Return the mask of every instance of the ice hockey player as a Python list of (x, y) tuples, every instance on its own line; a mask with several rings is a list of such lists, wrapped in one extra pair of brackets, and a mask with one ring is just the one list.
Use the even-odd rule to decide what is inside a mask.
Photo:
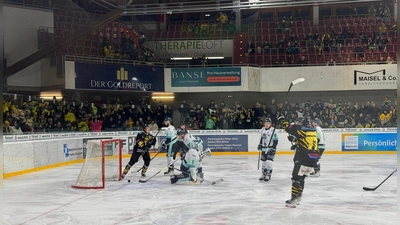
[(204, 174), (202, 168), (201, 162), (204, 156), (211, 156), (211, 150), (207, 149), (203, 152), (203, 143), (201, 139), (185, 133), (184, 140), (185, 145), (190, 148), (183, 148), (183, 151), (179, 152), (182, 160), (182, 163), (180, 169), (182, 173), (179, 175), (174, 175), (170, 177), (171, 184), (179, 183), (200, 184), (204, 179)]
[(309, 175), (312, 177), (319, 177), (320, 175), (320, 164), (319, 160), (320, 160), (323, 153), (325, 149), (325, 141), (324, 134), (320, 125), (322, 123), (320, 119), (319, 118), (315, 118), (313, 121), (313, 125), (316, 129), (318, 139), (318, 143), (319, 157), (318, 161), (315, 167), (314, 168), (314, 172)]
[(311, 119), (308, 115), (303, 118), (302, 124), (295, 124), (293, 123), (289, 125), (289, 122), (285, 121), (284, 116), (278, 118), (280, 128), (284, 129), (288, 133), (296, 137), (295, 148), (294, 165), (292, 175), (291, 199), (285, 202), (287, 207), (296, 207), (296, 205), (300, 203), (302, 195), (304, 188), (305, 181), (305, 177), (310, 175), (314, 168), (318, 160), (319, 155), (318, 150), (318, 141), (316, 129), (312, 125)]
[(143, 130), (138, 133), (136, 137), (136, 143), (133, 150), (130, 160), (123, 171), (122, 175), (122, 179), (124, 178), (129, 171), (132, 166), (139, 160), (140, 156), (142, 156), (144, 163), (141, 172), (142, 177), (145, 177), (145, 174), (150, 164), (150, 155), (149, 150), (151, 146), (156, 144), (156, 138), (152, 135), (150, 133), (150, 126), (148, 125), (144, 125)]
[(173, 174), (174, 170), (173, 159), (173, 146), (178, 140), (176, 134), (176, 130), (174, 126), (172, 124), (172, 120), (170, 117), (166, 117), (164, 121), (164, 125), (166, 126), (166, 139), (165, 143), (164, 148), (167, 152), (166, 157), (167, 155), (167, 165), (169, 165), (168, 171), (167, 171), (163, 174)]
[(272, 126), (272, 121), (270, 118), (266, 118), (264, 122), (264, 126), (260, 131), (261, 134), (260, 143), (258, 146), (258, 150), (262, 152), (261, 156), (262, 170), (262, 175), (259, 179), (259, 181), (267, 182), (271, 179), (271, 175), (273, 170), (273, 166), (274, 158), (276, 153), (276, 149), (278, 142), (278, 137), (276, 132), (274, 132), (275, 128), (273, 127)]

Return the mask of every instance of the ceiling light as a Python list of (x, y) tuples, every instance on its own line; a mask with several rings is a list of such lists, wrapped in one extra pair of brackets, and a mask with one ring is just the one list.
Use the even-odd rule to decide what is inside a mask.
[(152, 96), (152, 99), (174, 99), (174, 96)]

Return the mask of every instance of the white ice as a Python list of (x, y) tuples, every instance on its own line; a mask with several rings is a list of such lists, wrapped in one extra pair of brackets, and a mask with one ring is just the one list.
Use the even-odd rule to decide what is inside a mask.
[[(258, 179), (262, 173), (257, 168), (257, 156), (212, 156), (204, 159), (203, 168), (206, 180), (211, 181), (221, 178), (225, 181), (212, 185), (206, 182), (201, 185), (171, 185), (168, 177), (161, 173), (146, 183), (138, 183), (139, 174), (129, 173), (125, 181), (114, 181), (107, 183), (106, 189), (96, 190), (73, 189), (70, 185), (76, 180), (82, 164), (77, 164), (4, 179), (4, 224), (85, 224), (150, 224), (173, 225), (212, 224), (237, 224), (300, 225), (304, 224), (349, 225), (397, 225), (397, 174), (390, 178), (374, 192), (363, 191), (363, 186), (374, 187), (384, 180), (397, 166), (397, 155), (369, 155), (325, 154), (321, 162), (321, 177), (307, 177), (302, 202), (297, 208), (286, 208), (283, 202), (290, 198), (292, 161), (292, 155), (281, 155), (277, 154), (275, 160), (272, 180), (268, 183), (259, 183)], [(166, 165), (166, 158), (159, 156), (153, 160), (147, 173), (149, 177)], [(137, 170), (143, 163), (139, 162), (133, 170)], [(178, 162), (175, 166), (180, 167)], [(131, 179), (131, 183), (126, 182)]]

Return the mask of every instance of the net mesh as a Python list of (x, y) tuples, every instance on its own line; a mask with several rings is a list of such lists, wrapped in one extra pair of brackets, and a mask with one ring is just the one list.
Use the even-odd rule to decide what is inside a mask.
[(105, 184), (103, 183), (108, 180), (120, 180), (121, 170), (121, 142), (118, 138), (113, 140), (89, 140), (87, 143), (87, 151), (85, 161), (76, 182), (72, 184), (72, 187), (79, 188), (104, 188)]

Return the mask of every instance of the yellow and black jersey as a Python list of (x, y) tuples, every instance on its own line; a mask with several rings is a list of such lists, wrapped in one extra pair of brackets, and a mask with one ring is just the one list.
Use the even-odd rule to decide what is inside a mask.
[(154, 136), (149, 133), (144, 132), (146, 131), (142, 131), (138, 133), (136, 137), (136, 143), (134, 149), (134, 151), (137, 151), (139, 149), (144, 150), (148, 150), (148, 145), (150, 144), (152, 145), (154, 141)]
[(293, 124), (288, 126), (285, 130), (288, 133), (296, 137), (296, 143), (295, 141), (296, 149), (297, 159), (300, 160), (302, 165), (314, 167), (317, 162), (319, 157), (318, 143), (317, 130), (313, 127), (307, 127)]

